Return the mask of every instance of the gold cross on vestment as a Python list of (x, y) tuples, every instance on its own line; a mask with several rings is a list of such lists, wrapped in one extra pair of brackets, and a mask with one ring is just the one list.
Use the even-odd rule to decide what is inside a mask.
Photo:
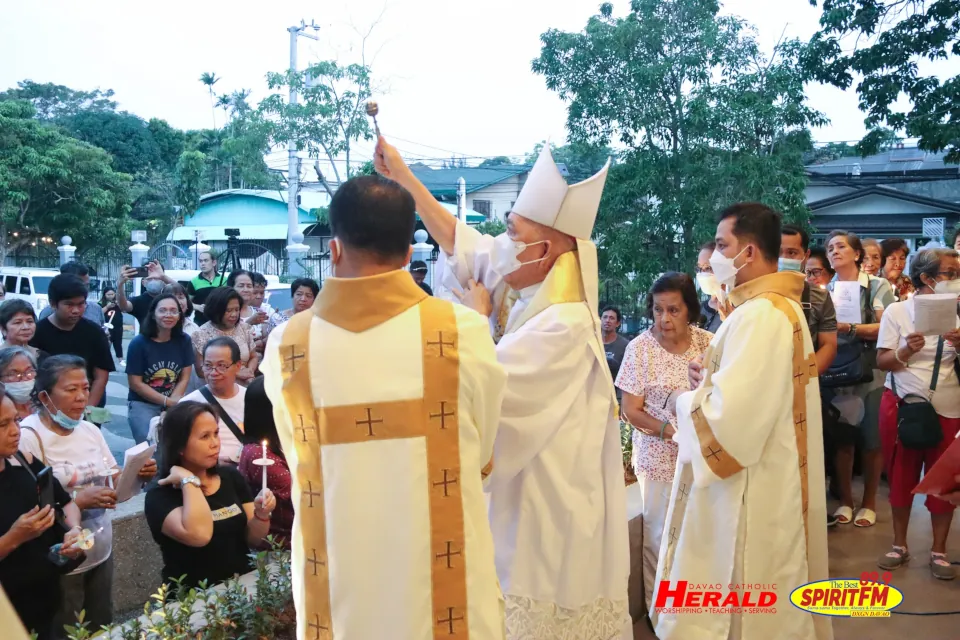
[(446, 558), (446, 564), (448, 569), (452, 568), (451, 559), (452, 561), (452, 556), (457, 556), (462, 555), (462, 551), (452, 551), (452, 542), (450, 541), (445, 542), (446, 547), (446, 551), (442, 553), (435, 554), (436, 559)]
[(426, 342), (426, 346), (439, 346), (439, 355), (444, 358), (444, 346), (453, 347), (456, 345), (453, 341), (447, 342), (443, 340), (443, 333), (441, 330), (438, 334), (438, 341), (430, 341)]
[(439, 427), (443, 430), (447, 429), (445, 419), (447, 417), (452, 417), (456, 415), (454, 411), (446, 412), (446, 401), (440, 401), (440, 413), (431, 413), (429, 417), (432, 419), (440, 418), (441, 427)]
[(463, 621), (465, 619), (462, 615), (458, 617), (453, 617), (454, 607), (447, 607), (448, 612), (447, 614), (447, 618), (443, 619), (438, 619), (437, 622), (438, 625), (447, 625), (449, 630), (448, 635), (454, 635), (454, 623), (459, 621)]
[(368, 407), (365, 409), (366, 415), (366, 420), (357, 420), (356, 423), (357, 426), (366, 425), (368, 429), (368, 437), (374, 437), (373, 426), (375, 424), (383, 423), (383, 419), (372, 419), (372, 409)]
[(449, 497), (448, 490), (448, 485), (455, 484), (459, 483), (456, 477), (448, 478), (448, 469), (443, 469), (443, 480), (431, 483), (434, 487), (443, 486), (444, 497)]
[(297, 360), (303, 359), (305, 358), (305, 354), (303, 350), (299, 349), (297, 345), (289, 345), (289, 351), (290, 355), (284, 358), (282, 368), (283, 371), (292, 373), (296, 371), (297, 364)]

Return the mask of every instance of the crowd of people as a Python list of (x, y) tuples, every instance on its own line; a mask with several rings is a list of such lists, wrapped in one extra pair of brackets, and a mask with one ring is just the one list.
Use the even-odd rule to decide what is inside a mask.
[[(249, 550), (289, 544), (293, 517), (290, 477), (258, 366), (268, 332), (312, 305), (320, 285), (306, 277), (292, 283), (293, 309), (263, 314), (266, 278), (247, 271), (205, 281), (203, 272), (187, 288), (169, 279), (158, 264), (150, 263), (143, 294), (127, 299), (123, 286), (136, 272), (126, 267), (117, 288), (104, 290), (99, 305), (89, 301), (89, 269), (71, 261), (48, 285), (49, 305), (38, 317), (28, 302), (14, 298), (0, 303), (0, 382), (0, 484), (6, 489), (0, 512), (0, 581), (25, 625), (43, 639), (64, 637), (64, 626), (76, 624), (81, 610), (91, 630), (113, 621), (112, 511), (118, 506), (114, 485), (121, 471), (100, 429), (108, 375), (120, 364), (128, 378), (128, 419), (133, 440), (157, 445), (156, 455), (138, 473), (147, 491), (144, 514), (163, 558), (162, 578), (167, 584), (214, 584), (248, 570)], [(123, 313), (134, 315), (140, 330), (123, 352)], [(52, 475), (54, 504), (41, 504), (38, 476)], [(270, 468), (252, 463), (262, 455), (262, 442), (269, 442)], [(216, 257), (206, 253), (200, 262), (215, 273)], [(82, 533), (92, 541), (85, 549), (77, 545)], [(260, 490), (265, 471), (270, 489)]]
[[(127, 299), (124, 284), (138, 273), (126, 267), (117, 287), (89, 306), (89, 270), (70, 262), (49, 284), (50, 307), (39, 318), (19, 299), (0, 304), (0, 488), (0, 580), (22, 620), (42, 640), (54, 638), (82, 612), (93, 629), (112, 622), (112, 524), (120, 469), (96, 422), (116, 355), (129, 378), (128, 414), (133, 440), (157, 445), (155, 457), (140, 469), (147, 523), (163, 558), (162, 581), (169, 586), (215, 584), (249, 569), (249, 551), (278, 543), (290, 549), (299, 634), (333, 625), (356, 637), (422, 637), (436, 633), (487, 638), (632, 638), (626, 588), (630, 566), (619, 428), (632, 429), (632, 465), (643, 500), (643, 582), (650, 623), (660, 639), (781, 637), (831, 640), (830, 619), (783, 606), (764, 616), (651, 608), (661, 587), (681, 581), (725, 585), (775, 584), (784, 590), (827, 578), (827, 527), (874, 527), (881, 474), (886, 472), (893, 515), (891, 548), (876, 564), (891, 571), (908, 562), (907, 530), (914, 486), (960, 431), (960, 318), (942, 336), (917, 333), (914, 303), (928, 294), (960, 294), (960, 255), (955, 248), (926, 249), (911, 257), (903, 239), (863, 240), (844, 230), (830, 232), (823, 248), (813, 247), (807, 232), (760, 203), (740, 203), (721, 211), (714, 240), (702, 247), (690, 272), (661, 274), (645, 296), (649, 327), (630, 341), (621, 334), (622, 311), (597, 301), (596, 247), (589, 241), (607, 170), (578, 185), (566, 186), (547, 147), (536, 162), (500, 236), (487, 237), (451, 217), (382, 138), (374, 158), (378, 176), (359, 176), (341, 185), (329, 206), (333, 274), (322, 287), (306, 277), (291, 283), (293, 309), (274, 310), (265, 304), (266, 278), (244, 269), (218, 276), (214, 254), (200, 255), (201, 273), (184, 288), (150, 262), (141, 295)], [(938, 580), (955, 577), (945, 547), (957, 495), (927, 497), (933, 540), (928, 566)], [(425, 264), (409, 262), (416, 210), (443, 252), (437, 295), (424, 281)], [(903, 397), (927, 397), (931, 419), (904, 427)], [(342, 376), (342, 362), (361, 353), (377, 359), (363, 376)], [(133, 314), (141, 328), (122, 357), (123, 313)], [(864, 481), (862, 497), (854, 499), (853, 478), (858, 449)], [(828, 493), (837, 504), (828, 517)]]

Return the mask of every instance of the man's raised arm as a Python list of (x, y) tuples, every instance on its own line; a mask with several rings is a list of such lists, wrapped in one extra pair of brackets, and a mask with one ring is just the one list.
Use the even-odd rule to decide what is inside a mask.
[(414, 197), (417, 210), (428, 232), (438, 243), (444, 253), (452, 255), (454, 251), (457, 221), (416, 177), (403, 160), (396, 148), (386, 142), (383, 137), (380, 137), (375, 151), (374, 160), (376, 169), (381, 175), (398, 183)]

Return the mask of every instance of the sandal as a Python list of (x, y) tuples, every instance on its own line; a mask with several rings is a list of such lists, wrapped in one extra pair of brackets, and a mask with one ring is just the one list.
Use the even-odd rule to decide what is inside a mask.
[(955, 569), (950, 563), (946, 554), (942, 553), (931, 552), (930, 561), (930, 567), (932, 575), (936, 578), (942, 580), (953, 580), (955, 577)]
[[(876, 512), (867, 508), (861, 508), (857, 513), (854, 522), (855, 526), (863, 528), (874, 526), (877, 518)], [(861, 524), (861, 522), (866, 522), (866, 524)]]
[(836, 517), (840, 524), (848, 524), (852, 521), (853, 517), (853, 511), (852, 507), (846, 506), (841, 506), (835, 510), (833, 515)]
[[(910, 557), (907, 547), (892, 545), (892, 550), (879, 557), (877, 564), (881, 569), (890, 570), (898, 569), (907, 563)], [(934, 562), (931, 559), (931, 568)]]

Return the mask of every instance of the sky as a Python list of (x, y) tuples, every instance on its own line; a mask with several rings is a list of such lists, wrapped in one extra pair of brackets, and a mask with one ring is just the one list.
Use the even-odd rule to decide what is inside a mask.
[[(565, 137), (566, 106), (529, 67), (539, 52), (539, 35), (550, 28), (579, 32), (598, 8), (601, 0), (365, 0), (318, 2), (291, 0), (285, 2), (178, 0), (156, 3), (104, 0), (83, 3), (65, 0), (5, 1), (0, 32), (0, 90), (24, 79), (61, 84), (77, 89), (113, 89), (121, 108), (145, 118), (160, 117), (180, 128), (210, 127), (213, 119), (208, 92), (198, 80), (202, 72), (213, 72), (222, 78), (214, 88), (219, 94), (250, 88), (252, 104), (267, 95), (265, 73), (289, 67), (289, 27), (303, 20), (319, 24), (318, 41), (299, 38), (299, 67), (324, 59), (357, 62), (363, 51), (374, 73), (381, 131), (410, 158), (520, 156), (547, 137), (561, 144)], [(723, 12), (741, 16), (756, 27), (761, 46), (768, 52), (781, 36), (807, 38), (816, 30), (819, 11), (806, 0), (725, 0)], [(813, 85), (808, 90), (810, 105), (826, 113), (832, 123), (813, 132), (817, 141), (854, 141), (864, 134), (863, 115), (857, 108), (856, 92)], [(945, 76), (960, 73), (960, 59), (928, 67)], [(369, 159), (373, 143), (359, 142), (356, 154)], [(267, 158), (270, 166), (283, 167), (285, 155), (280, 151)], [(624, 14), (629, 0), (614, 0), (615, 14)], [(364, 47), (363, 36), (374, 25)]]

